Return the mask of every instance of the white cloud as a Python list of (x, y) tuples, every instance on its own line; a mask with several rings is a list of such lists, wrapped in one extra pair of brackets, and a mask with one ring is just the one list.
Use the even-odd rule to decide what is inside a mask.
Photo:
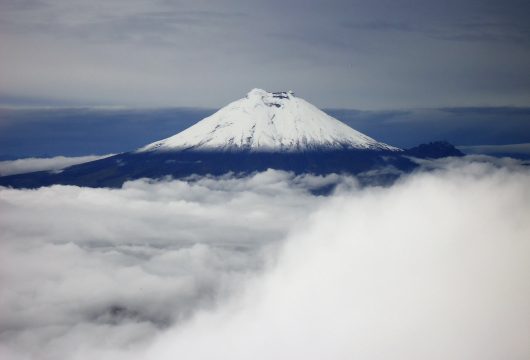
[(39, 171), (57, 171), (73, 165), (75, 165), (108, 157), (113, 155), (112, 153), (107, 155), (93, 155), (74, 157), (57, 156), (50, 158), (27, 158), (12, 160), (0, 161), (0, 176), (4, 176)]
[[(389, 188), (358, 188), (354, 179), (338, 176), (319, 178), (270, 171), (239, 179), (231, 177), (159, 182), (135, 181), (118, 190), (56, 186), (34, 190), (0, 190), (2, 239), (0, 255), (2, 291), (0, 296), (1, 358), (76, 359), (160, 359), (171, 358), (200, 359), (226, 357), (234, 359), (318, 359), (327, 358), (472, 359), (529, 358), (530, 286), (527, 277), (530, 270), (530, 173), (515, 165), (510, 169), (479, 162), (455, 161), (406, 178)], [(312, 196), (308, 189), (333, 181), (342, 184), (332, 197)]]

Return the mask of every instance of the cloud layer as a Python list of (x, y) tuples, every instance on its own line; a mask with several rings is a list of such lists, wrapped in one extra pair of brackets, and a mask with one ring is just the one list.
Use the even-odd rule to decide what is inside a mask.
[(233, 0), (203, 1), (131, 0), (126, 2), (115, 0), (76, 1), (72, 0), (3, 0), (0, 4), (0, 79), (0, 102), (53, 103), (89, 105), (198, 106), (219, 107), (242, 96), (255, 87), (276, 90), (292, 89), (319, 106), (369, 109), (444, 106), (507, 105), (528, 106), (530, 82), (530, 33), (527, 23), (529, 4), (518, 0), (447, 0), (443, 2), (432, 0), (368, 1), (364, 0), (294, 1), (251, 1)]
[[(456, 162), (438, 162), (428, 170), (405, 178), (390, 188), (359, 188), (354, 178), (334, 176), (323, 178), (270, 171), (245, 178), (223, 177), (190, 181), (132, 182), (118, 190), (56, 186), (35, 191), (0, 189), (1, 226), (3, 230), (0, 267), (4, 291), (0, 297), (1, 358), (75, 359), (168, 359), (176, 356), (188, 359), (228, 357), (235, 359), (351, 358), (464, 359), (528, 358), (530, 351), (527, 340), (530, 335), (530, 240), (530, 172), (514, 163), (509, 167), (460, 160)], [(311, 195), (310, 189), (330, 183), (340, 184), (334, 194), (328, 198)]]

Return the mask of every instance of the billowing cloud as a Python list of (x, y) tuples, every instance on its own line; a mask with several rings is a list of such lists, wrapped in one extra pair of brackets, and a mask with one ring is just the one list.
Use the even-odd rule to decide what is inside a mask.
[[(203, 307), (210, 307), (245, 283), (245, 279), (262, 268), (273, 248), (286, 236), (288, 230), (325, 198), (312, 195), (306, 190), (341, 180), (336, 176), (322, 177), (295, 177), (285, 173), (270, 171), (246, 178), (223, 177), (214, 179), (204, 178), (192, 182), (176, 181), (159, 182), (139, 181), (128, 183), (120, 190), (82, 188), (70, 186), (55, 186), (32, 191), (0, 190), (0, 204), (2, 236), (0, 256), (0, 282), (6, 291), (0, 296), (1, 358), (9, 358), (5, 351), (20, 351), (36, 358), (62, 358), (83, 347), (119, 348), (137, 342), (144, 342)], [(344, 179), (345, 186), (356, 186), (348, 180)]]
[(72, 157), (58, 156), (50, 158), (27, 158), (12, 160), (0, 161), (0, 176), (4, 176), (39, 171), (57, 171), (73, 165), (79, 164), (104, 158), (112, 155), (112, 154), (100, 156), (92, 155), (76, 157)]
[[(191, 181), (134, 181), (117, 190), (56, 186), (34, 190), (0, 190), (2, 238), (0, 256), (3, 291), (0, 296), (1, 358), (72, 359), (143, 359), (270, 358), (345, 359), (357, 358), (468, 359), (528, 358), (530, 351), (527, 341), (530, 333), (530, 285), (527, 278), (530, 268), (530, 172), (515, 162), (508, 167), (480, 161), (437, 162), (426, 171), (404, 178), (391, 187), (359, 188), (354, 178), (334, 175), (326, 177), (296, 176), (283, 172), (269, 171), (247, 177), (202, 178)], [(328, 184), (339, 184), (331, 197), (313, 196), (311, 189)]]

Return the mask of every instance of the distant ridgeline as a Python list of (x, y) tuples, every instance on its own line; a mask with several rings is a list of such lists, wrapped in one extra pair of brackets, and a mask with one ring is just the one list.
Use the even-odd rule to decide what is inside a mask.
[(168, 176), (182, 178), (192, 175), (220, 175), (228, 173), (245, 174), (272, 169), (321, 175), (333, 173), (362, 174), (372, 170), (394, 169), (398, 171), (381, 171), (377, 182), (383, 183), (395, 180), (397, 173), (411, 171), (419, 165), (410, 158), (437, 158), (449, 156), (463, 156), (461, 152), (447, 142), (424, 144), (408, 150), (404, 150), (385, 144), (357, 131), (323, 112), (311, 104), (289, 92), (268, 92), (255, 88), (243, 98), (229, 104), (210, 116), (174, 136), (149, 144), (139, 149), (103, 159), (69, 167), (58, 173), (40, 172), (0, 177), (0, 185), (31, 188), (56, 184), (65, 184), (94, 187), (120, 187), (125, 181), (142, 178), (159, 178)]

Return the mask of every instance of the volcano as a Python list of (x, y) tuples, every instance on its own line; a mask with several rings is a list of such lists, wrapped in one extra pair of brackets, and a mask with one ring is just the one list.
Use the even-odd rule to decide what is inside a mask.
[(232, 103), (187, 129), (166, 139), (158, 141), (141, 148), (139, 152), (152, 151), (196, 150), (210, 151), (290, 152), (294, 152), (351, 149), (397, 151), (401, 150), (379, 142), (353, 129), (304, 100), (296, 97), (292, 91), (284, 92), (269, 92), (259, 89), (253, 89), (243, 98)]
[(392, 168), (401, 171), (409, 171), (417, 165), (408, 156), (421, 157), (423, 153), (431, 157), (456, 156), (463, 155), (447, 143), (429, 144), (407, 151), (378, 141), (357, 131), (322, 111), (308, 102), (296, 96), (292, 91), (270, 92), (254, 88), (243, 98), (233, 102), (192, 126), (168, 138), (153, 142), (138, 149), (106, 158), (69, 167), (58, 173), (45, 171), (1, 177), (0, 185), (32, 188), (56, 184), (63, 184), (96, 187), (120, 187), (127, 181), (142, 178), (158, 179), (163, 177), (182, 178), (198, 175), (246, 174), (272, 169), (321, 175), (333, 173), (361, 174), (373, 170)]

